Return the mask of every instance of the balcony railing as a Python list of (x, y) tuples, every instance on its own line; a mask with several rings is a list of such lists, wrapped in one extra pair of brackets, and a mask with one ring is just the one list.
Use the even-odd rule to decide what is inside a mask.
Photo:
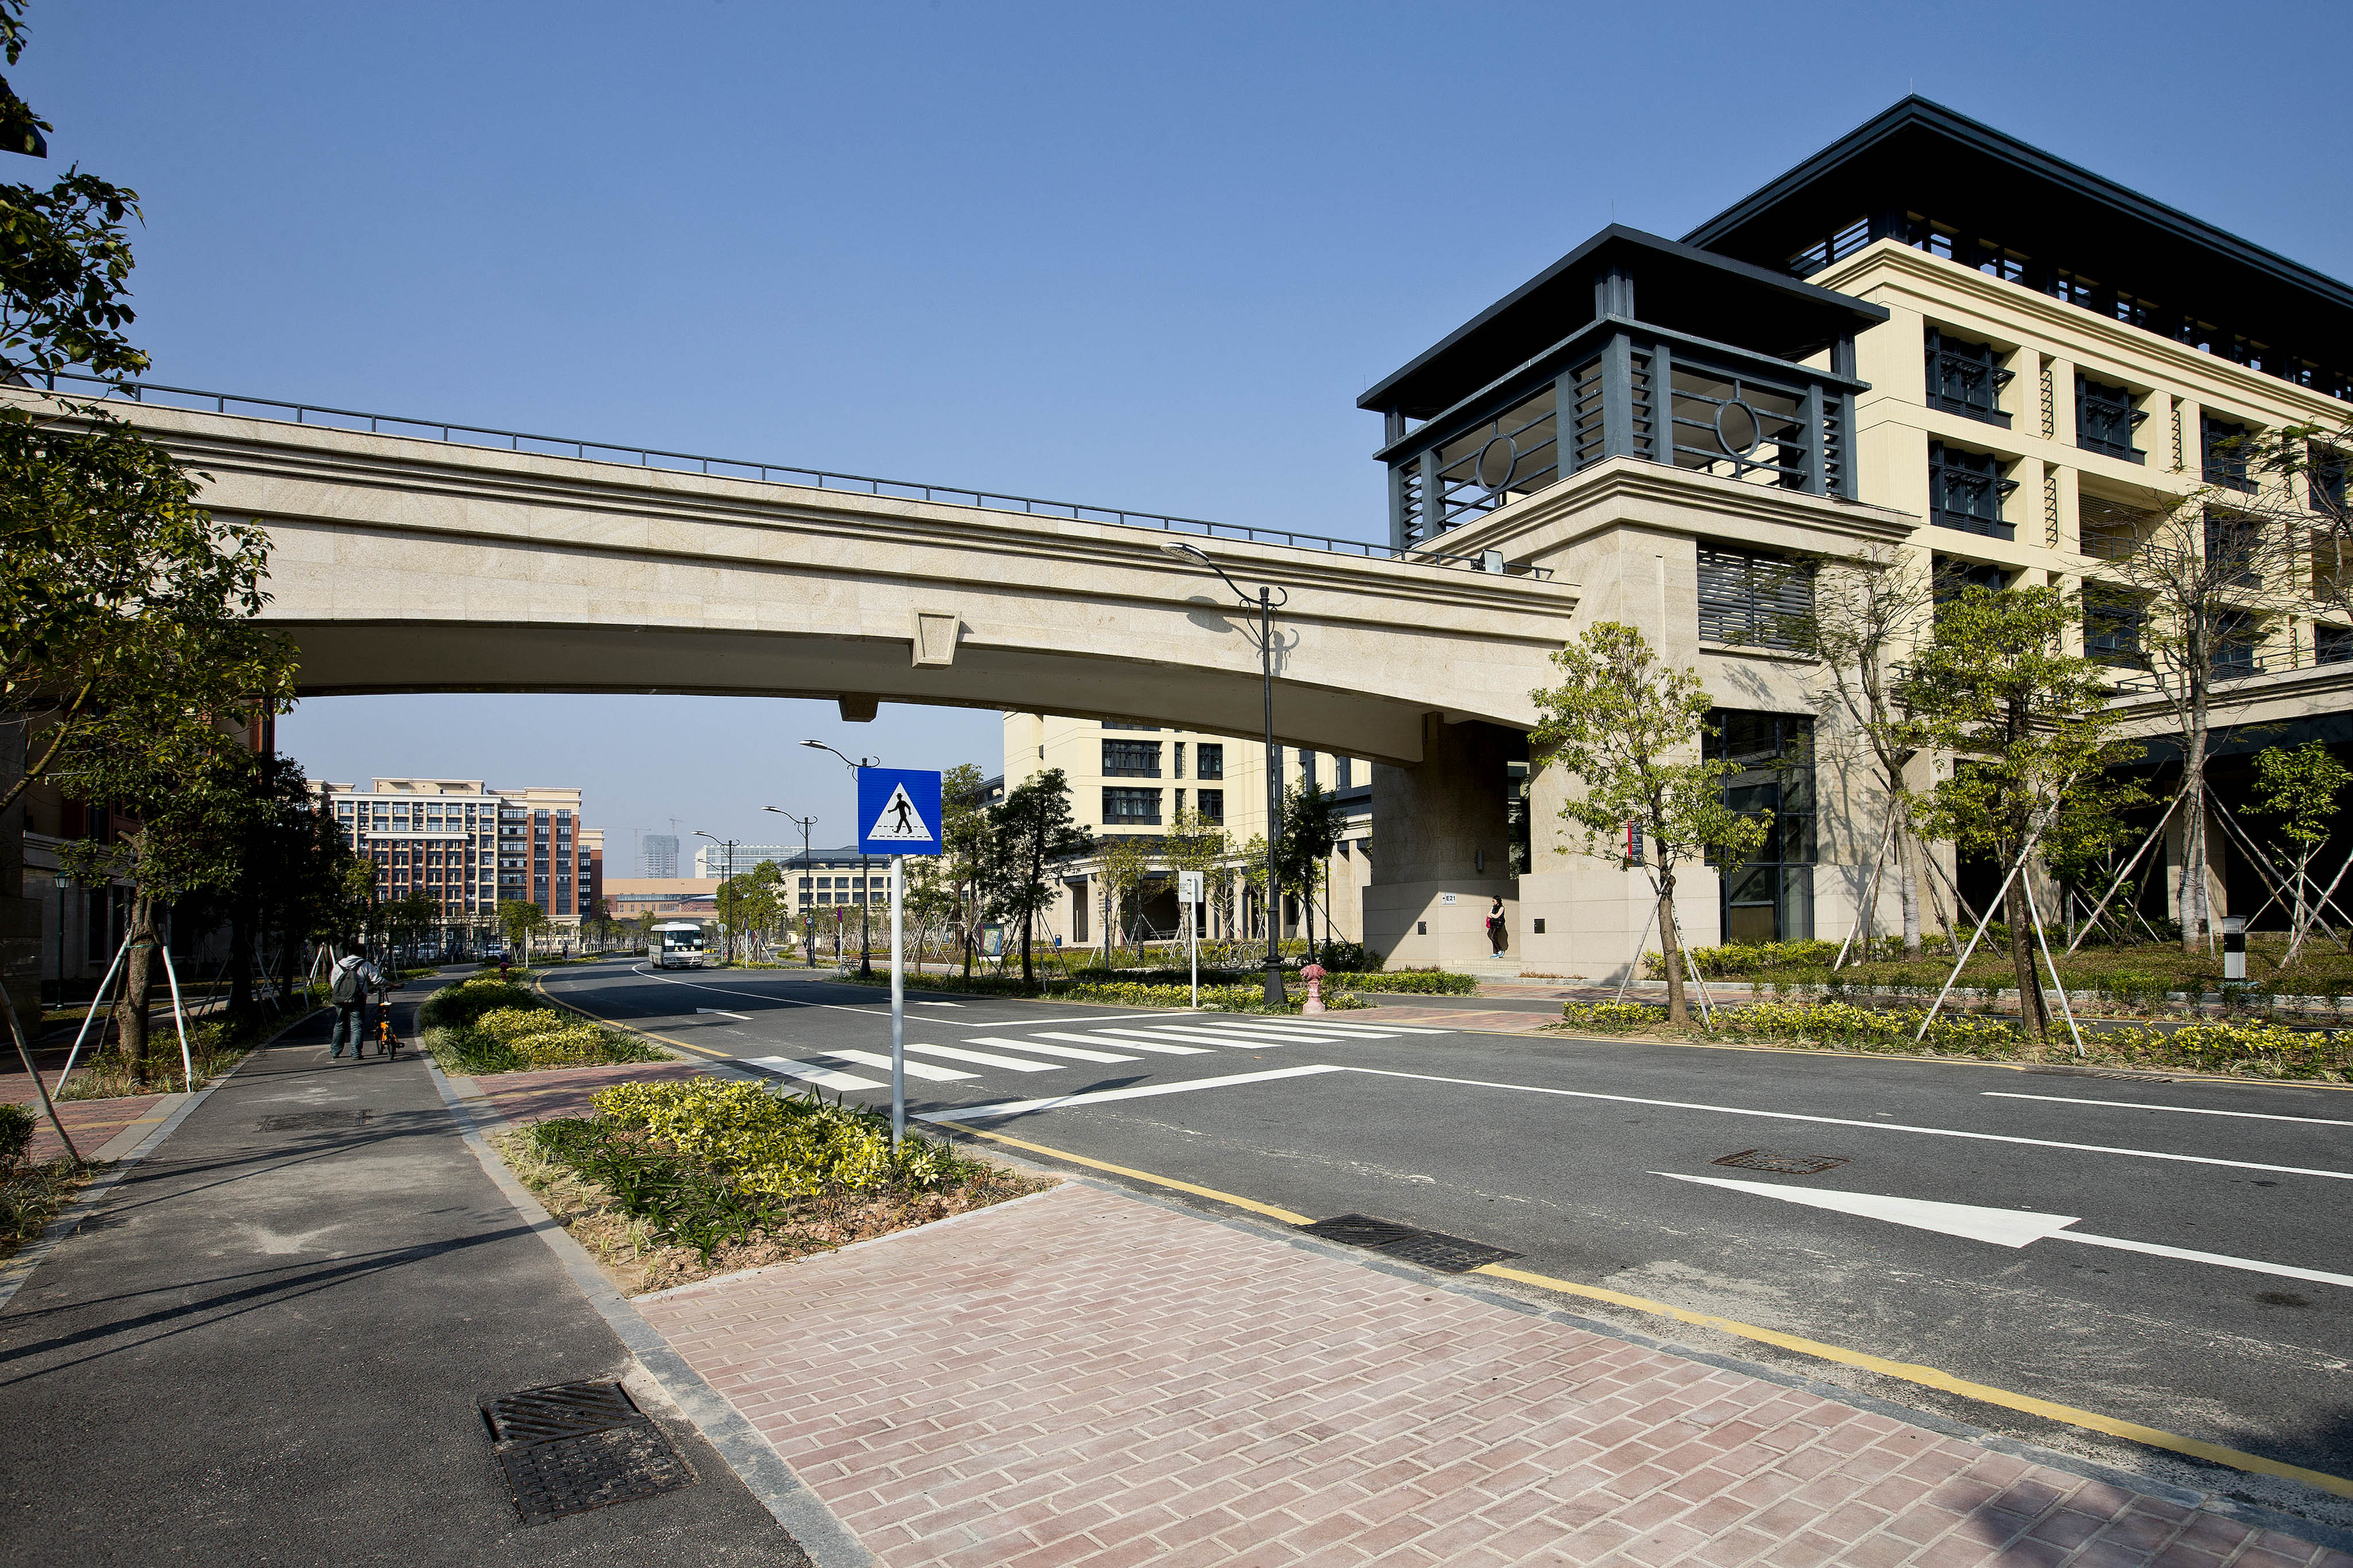
[(1868, 385), (1846, 375), (1608, 314), (1386, 447), (1379, 455), (1391, 472), (1391, 542), (1410, 549), (1612, 457), (1629, 457), (1811, 495), (1854, 498), (1853, 398)]

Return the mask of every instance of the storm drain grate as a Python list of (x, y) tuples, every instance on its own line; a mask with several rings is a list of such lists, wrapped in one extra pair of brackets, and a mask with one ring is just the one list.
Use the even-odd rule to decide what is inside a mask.
[(482, 1409), (522, 1520), (529, 1525), (691, 1485), (698, 1478), (659, 1428), (639, 1410), (617, 1382), (596, 1381), (546, 1386), (487, 1400)]
[(371, 1121), (373, 1112), (367, 1110), (343, 1110), (277, 1114), (262, 1118), (258, 1124), (261, 1131), (291, 1131), (348, 1129), (364, 1126)]
[(1372, 1249), (1444, 1272), (1463, 1273), (1485, 1264), (1522, 1256), (1510, 1250), (1359, 1214), (1348, 1214), (1299, 1226), (1303, 1231), (1330, 1241)]
[(1779, 1152), (1755, 1149), (1716, 1159), (1713, 1163), (1793, 1175), (1810, 1175), (1822, 1173), (1849, 1163), (1848, 1157)]

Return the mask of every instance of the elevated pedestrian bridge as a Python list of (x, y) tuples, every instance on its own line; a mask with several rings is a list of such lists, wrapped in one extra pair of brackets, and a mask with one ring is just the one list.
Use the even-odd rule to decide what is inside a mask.
[(1176, 726), (1249, 736), (1262, 724), (1258, 626), (1208, 569), (1163, 552), (1173, 538), (1198, 545), (1246, 587), (1271, 583), (1289, 596), (1274, 623), (1277, 727), (1285, 742), (1405, 764), (1421, 760), (1425, 714), (1525, 727), (1548, 655), (1570, 635), (1578, 587), (1541, 569), (1269, 531), (350, 414), (154, 388), (106, 405), (206, 477), (203, 499), (219, 516), (256, 521), (272, 539), (267, 619), (298, 642), (303, 695), (446, 691), (667, 692), (839, 699), (847, 716), (871, 717), (876, 701), (1025, 709), (1081, 717), (1141, 717)]

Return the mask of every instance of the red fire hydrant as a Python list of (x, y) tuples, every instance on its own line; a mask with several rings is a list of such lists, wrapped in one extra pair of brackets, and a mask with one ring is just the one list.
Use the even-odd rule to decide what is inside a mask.
[(1307, 987), (1307, 995), (1302, 1008), (1303, 1014), (1319, 1015), (1327, 1011), (1321, 996), (1320, 985), (1327, 972), (1320, 965), (1311, 963), (1302, 969), (1301, 975)]

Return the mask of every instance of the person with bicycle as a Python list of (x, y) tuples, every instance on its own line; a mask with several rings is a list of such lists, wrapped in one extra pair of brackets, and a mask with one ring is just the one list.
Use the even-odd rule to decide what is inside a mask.
[(346, 1040), (350, 1043), (354, 1061), (363, 1058), (371, 1021), (367, 1016), (371, 994), (385, 989), (384, 976), (366, 958), (361, 943), (354, 940), (345, 942), (343, 952), (335, 963), (330, 980), (330, 999), (337, 1012), (331, 1040), (331, 1058), (341, 1058)]

